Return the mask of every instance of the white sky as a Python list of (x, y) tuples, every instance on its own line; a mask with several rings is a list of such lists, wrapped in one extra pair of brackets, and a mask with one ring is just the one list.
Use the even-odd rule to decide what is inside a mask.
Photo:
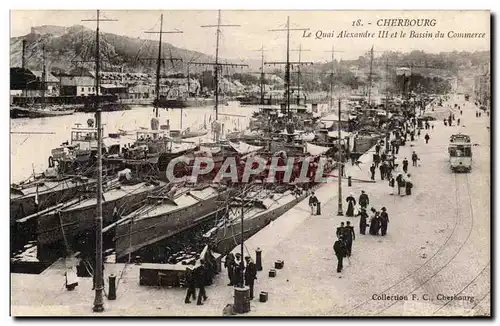
[[(242, 27), (227, 27), (223, 29), (220, 51), (220, 57), (236, 59), (260, 59), (260, 53), (256, 51), (263, 45), (267, 49), (266, 60), (285, 60), (286, 33), (268, 31), (284, 27), (289, 15), (292, 28), (309, 28), (313, 35), (310, 39), (302, 37), (302, 31), (291, 32), (291, 48), (295, 49), (301, 46), (312, 51), (302, 53), (302, 61), (326, 61), (332, 55), (328, 52), (334, 44), (336, 50), (343, 51), (335, 54), (335, 58), (354, 59), (368, 51), (373, 44), (375, 51), (392, 50), (406, 52), (413, 50), (421, 50), (432, 53), (454, 51), (471, 51), (490, 50), (490, 13), (486, 11), (327, 11), (237, 11), (223, 10), (222, 15), (222, 24), (238, 24)], [(201, 28), (200, 25), (212, 25), (217, 23), (217, 11), (211, 10), (196, 11), (190, 10), (163, 11), (159, 10), (103, 10), (100, 15), (112, 19), (118, 19), (118, 22), (106, 22), (101, 24), (102, 31), (126, 36), (157, 39), (157, 35), (143, 34), (145, 30), (159, 29), (160, 14), (164, 13), (164, 30), (181, 29), (185, 34), (165, 34), (164, 40), (176, 46), (211, 54), (215, 54), (215, 28)], [(79, 24), (95, 29), (95, 22), (82, 22), (81, 19), (91, 19), (96, 17), (96, 12), (87, 10), (12, 10), (11, 15), (11, 36), (20, 36), (29, 33), (31, 26), (49, 25), (68, 26)], [(408, 34), (412, 30), (419, 32), (429, 31), (433, 33), (453, 31), (460, 32), (484, 32), (488, 35), (483, 39), (408, 39), (341, 39), (331, 38), (315, 39), (314, 34), (319, 30), (326, 32), (346, 30), (350, 32), (375, 32), (383, 28), (391, 32), (404, 29)], [(420, 18), (437, 19), (436, 27), (377, 27), (376, 23), (379, 18)], [(354, 19), (361, 19), (366, 27), (351, 27)], [(298, 53), (291, 53), (291, 60), (297, 60)]]

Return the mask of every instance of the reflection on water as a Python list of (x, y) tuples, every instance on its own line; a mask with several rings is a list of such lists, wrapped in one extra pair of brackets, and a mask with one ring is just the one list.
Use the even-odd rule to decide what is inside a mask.
[[(62, 142), (70, 140), (70, 131), (76, 122), (86, 127), (88, 119), (95, 116), (91, 113), (76, 113), (72, 115), (48, 118), (26, 119), (11, 119), (11, 132), (49, 132), (55, 134), (11, 134), (11, 182), (18, 182), (24, 180), (32, 174), (34, 169), (37, 174), (47, 169), (48, 161), (52, 149), (58, 147)], [(134, 130), (140, 127), (150, 128), (150, 122), (155, 113), (153, 107), (135, 107), (131, 110), (115, 112), (102, 112), (102, 119), (104, 126), (104, 135), (122, 130)], [(215, 115), (213, 107), (206, 107), (202, 108), (188, 108), (182, 110), (182, 128), (190, 127), (195, 129), (203, 126), (205, 116), (208, 128), (210, 128), (210, 120), (214, 119)], [(160, 125), (170, 123), (171, 129), (180, 129), (181, 110), (168, 110), (160, 109), (159, 117)], [(219, 106), (219, 113), (236, 114), (249, 117), (256, 107), (240, 107), (237, 102), (229, 102), (228, 106)], [(224, 123), (224, 130), (238, 128), (243, 129), (248, 126), (248, 119), (221, 115), (219, 119)], [(132, 142), (135, 136), (128, 136)]]

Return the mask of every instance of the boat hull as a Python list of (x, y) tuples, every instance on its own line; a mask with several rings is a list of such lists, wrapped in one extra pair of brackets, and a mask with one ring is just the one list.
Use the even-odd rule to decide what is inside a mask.
[[(304, 194), (288, 202), (275, 208), (264, 211), (248, 219), (244, 219), (243, 226), (243, 239), (246, 240), (255, 234), (273, 221), (277, 219), (292, 208), (308, 195)], [(241, 225), (239, 221), (234, 221), (232, 227), (230, 224), (224, 228), (219, 228), (213, 238), (214, 239), (218, 239), (214, 241), (214, 250), (224, 255), (230, 252), (241, 243)]]
[[(63, 241), (71, 242), (74, 238), (88, 230), (95, 229), (96, 209), (96, 204), (94, 203), (78, 208), (71, 208), (60, 211), (60, 214), (56, 212), (41, 216), (37, 220), (37, 241), (39, 245), (39, 259), (43, 259), (43, 246), (46, 245)], [(113, 222), (113, 212), (115, 207), (122, 210), (124, 214), (128, 214), (138, 208), (156, 187), (149, 187), (140, 192), (132, 193), (110, 200), (105, 200), (106, 194), (104, 192), (104, 199), (102, 202), (102, 217), (104, 226)]]
[(11, 198), (10, 203), (10, 219), (12, 223), (19, 219), (50, 207), (62, 202), (67, 201), (75, 197), (78, 193), (95, 184), (95, 179), (84, 183), (75, 182), (71, 179), (62, 181), (61, 187), (57, 189), (39, 192), (38, 197), (38, 208), (35, 202), (36, 198), (36, 194), (32, 193), (22, 196)]
[[(162, 99), (158, 102), (160, 107), (169, 108), (181, 108), (198, 107), (215, 106), (215, 98), (189, 98), (187, 99)], [(223, 100), (219, 100), (219, 104), (227, 104), (227, 101)]]
[(74, 109), (68, 110), (56, 110), (52, 111), (48, 110), (39, 110), (30, 108), (16, 107), (11, 107), (10, 114), (11, 118), (37, 118), (50, 117), (70, 115), (76, 111)]
[(193, 227), (214, 216), (225, 208), (221, 206), (221, 201), (225, 201), (232, 192), (229, 190), (225, 190), (214, 196), (192, 205), (188, 206), (163, 214), (140, 219), (126, 223), (117, 225), (115, 232), (115, 241), (116, 259), (119, 259), (144, 247), (166, 239), (188, 229)]

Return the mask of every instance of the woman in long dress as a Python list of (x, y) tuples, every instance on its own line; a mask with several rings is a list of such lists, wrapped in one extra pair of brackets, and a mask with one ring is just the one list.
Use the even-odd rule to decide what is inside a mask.
[(347, 208), (346, 216), (351, 217), (355, 216), (354, 215), (354, 208), (356, 204), (356, 202), (355, 198), (354, 198), (352, 193), (350, 193), (350, 194), (346, 199), (346, 200), (348, 204), (348, 210)]
[(370, 220), (370, 224), (369, 233), (372, 235), (377, 235), (380, 228), (379, 212), (378, 212), (373, 208), (371, 209), (372, 215)]

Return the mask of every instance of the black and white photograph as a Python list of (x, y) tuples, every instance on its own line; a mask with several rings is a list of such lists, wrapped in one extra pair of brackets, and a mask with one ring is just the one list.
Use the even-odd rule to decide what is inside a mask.
[(177, 10), (165, 9), (123, 10), (16, 9), (10, 11), (10, 135), (10, 247), (10, 315), (16, 317), (446, 317), (492, 317), (491, 114), (491, 13), (487, 10)]

